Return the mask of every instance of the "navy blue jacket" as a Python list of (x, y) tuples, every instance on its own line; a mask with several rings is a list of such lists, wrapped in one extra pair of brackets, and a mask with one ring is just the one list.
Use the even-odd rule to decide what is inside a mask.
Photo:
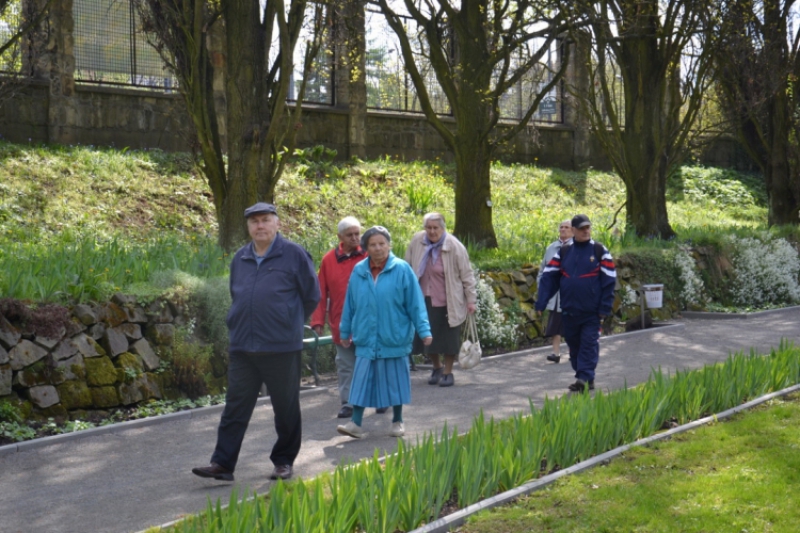
[[(591, 240), (582, 243), (573, 241), (571, 246), (565, 245), (550, 261), (546, 266), (541, 277), (535, 308), (539, 311), (543, 311), (551, 297), (560, 290), (562, 311), (566, 314), (575, 315), (594, 314), (608, 316), (611, 312), (614, 299), (614, 290), (616, 282), (616, 272), (612, 257), (604, 246)], [(563, 261), (561, 257), (563, 253), (565, 257)]]
[(259, 266), (255, 258), (252, 242), (236, 251), (230, 267), (230, 289), (232, 304), (226, 320), (229, 331), (230, 352), (283, 352), (298, 351), (303, 348), (303, 326), (318, 304), (320, 297), (318, 282), (313, 262), (308, 252), (303, 248), (277, 234), (270, 250)]

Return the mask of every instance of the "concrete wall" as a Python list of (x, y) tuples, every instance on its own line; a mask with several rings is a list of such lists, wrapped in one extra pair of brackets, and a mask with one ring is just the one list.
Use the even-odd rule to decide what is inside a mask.
[[(64, 98), (56, 99), (61, 105), (51, 107), (48, 83), (32, 81), (18, 90), (13, 97), (0, 104), (0, 137), (15, 143), (45, 143), (127, 147), (134, 149), (157, 148), (169, 151), (185, 151), (191, 148), (191, 124), (179, 95), (125, 88), (76, 85), (73, 97), (64, 105)], [(366, 116), (364, 156), (369, 159), (388, 155), (407, 160), (439, 158), (450, 162), (453, 158), (441, 138), (420, 114), (371, 111)], [(576, 146), (576, 128), (568, 125), (544, 124), (537, 131), (520, 134), (500, 157), (505, 162), (531, 163), (568, 169), (594, 168), (608, 170), (610, 166), (597, 141), (591, 136), (586, 153), (580, 153)], [(353, 155), (348, 141), (348, 130), (351, 118), (348, 110), (334, 107), (305, 105), (298, 145), (303, 148), (320, 144), (337, 150), (341, 160)], [(751, 159), (735, 140), (722, 138), (710, 145), (699, 159), (703, 164), (752, 171), (757, 170)]]
[[(125, 87), (104, 87), (76, 82), (75, 74), (73, 0), (52, 0), (46, 23), (26, 41), (25, 66), (31, 73), (31, 81), (19, 88), (13, 96), (0, 103), (0, 136), (13, 142), (24, 142), (128, 147), (133, 149), (158, 148), (169, 151), (190, 150), (194, 144), (191, 124), (180, 95)], [(299, 147), (322, 145), (336, 149), (341, 159), (352, 157), (373, 158), (389, 155), (408, 160), (441, 158), (448, 161), (453, 159), (440, 137), (421, 114), (367, 111), (363, 39), (343, 38), (344, 45), (334, 47), (337, 67), (334, 73), (337, 99), (335, 107), (306, 105), (298, 140)], [(507, 162), (531, 163), (568, 169), (609, 168), (609, 163), (586, 125), (567, 99), (563, 104), (564, 125), (543, 125), (520, 133), (498, 157)], [(752, 169), (749, 158), (734, 142), (716, 143), (707, 153), (706, 164)], [(214, 95), (217, 110), (224, 111), (226, 104), (221, 75), (227, 56), (224, 41), (215, 30), (216, 24), (209, 32), (215, 70)], [(356, 11), (341, 14), (352, 26), (357, 35), (364, 35), (364, 18), (354, 2), (350, 7)], [(588, 74), (579, 62), (572, 62), (567, 75), (572, 84), (588, 83)], [(350, 64), (350, 57), (361, 57), (359, 64)], [(224, 120), (220, 120), (221, 134), (225, 143)]]
[(73, 96), (65, 102), (63, 98), (56, 99), (62, 105), (52, 105), (48, 82), (32, 81), (0, 105), (0, 134), (6, 140), (18, 143), (26, 142), (127, 147), (136, 149), (159, 148), (169, 151), (189, 150), (191, 134), (189, 119), (183, 108), (183, 101), (178, 95), (112, 87), (76, 86)]

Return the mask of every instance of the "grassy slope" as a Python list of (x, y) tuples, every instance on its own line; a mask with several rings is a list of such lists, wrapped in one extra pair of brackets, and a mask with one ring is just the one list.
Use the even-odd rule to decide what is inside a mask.
[(67, 229), (93, 229), (101, 232), (119, 230), (133, 235), (166, 229), (183, 228), (203, 233), (215, 231), (216, 225), (210, 193), (188, 154), (168, 154), (159, 151), (129, 152), (89, 147), (27, 146), (0, 143), (0, 223), (7, 231), (30, 225), (55, 232)]
[[(17, 242), (34, 242), (66, 230), (123, 235), (132, 240), (178, 232), (213, 236), (216, 227), (209, 190), (188, 154), (166, 154), (159, 151), (127, 152), (89, 147), (53, 147), (0, 144), (0, 238)], [(366, 225), (381, 224), (393, 231), (396, 252), (402, 254), (408, 238), (421, 227), (421, 214), (434, 209), (443, 212), (450, 223), (453, 219), (452, 166), (434, 162), (403, 163), (389, 160), (360, 162), (344, 167), (307, 159), (304, 163), (290, 166), (276, 193), (285, 234), (305, 244), (316, 260), (335, 242), (335, 223), (345, 215), (356, 215)], [(585, 211), (595, 222), (595, 236), (615, 250), (637, 244), (623, 233), (624, 210), (619, 213), (615, 228), (607, 230), (625, 197), (623, 184), (614, 174), (596, 171), (574, 172), (531, 166), (497, 165), (492, 170), (495, 229), (501, 249), (472, 254), (480, 266), (492, 268), (539, 261), (543, 247), (553, 240), (558, 221)], [(692, 232), (726, 231), (735, 227), (764, 228), (766, 220), (765, 193), (759, 179), (729, 171), (688, 167), (670, 182), (670, 220), (680, 235), (696, 237)]]

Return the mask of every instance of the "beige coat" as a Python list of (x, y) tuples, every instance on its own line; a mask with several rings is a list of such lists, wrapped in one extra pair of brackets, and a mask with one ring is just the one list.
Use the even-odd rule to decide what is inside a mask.
[[(477, 298), (475, 277), (470, 264), (467, 250), (457, 238), (447, 233), (441, 250), (444, 270), (448, 320), (449, 327), (455, 327), (460, 325), (467, 319), (467, 303), (476, 304)], [(416, 272), (418, 266), (424, 256), (425, 250), (424, 237), (426, 232), (422, 231), (415, 234), (406, 250), (405, 259)]]

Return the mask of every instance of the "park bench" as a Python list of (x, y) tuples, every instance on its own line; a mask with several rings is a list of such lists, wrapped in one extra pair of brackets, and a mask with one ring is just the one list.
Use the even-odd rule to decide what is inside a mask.
[(311, 358), (311, 368), (315, 386), (319, 386), (319, 378), (317, 370), (317, 356), (319, 347), (333, 344), (332, 336), (318, 336), (314, 330), (309, 326), (305, 324), (304, 329), (312, 333), (313, 337), (308, 337), (303, 339), (304, 349), (310, 350)]

